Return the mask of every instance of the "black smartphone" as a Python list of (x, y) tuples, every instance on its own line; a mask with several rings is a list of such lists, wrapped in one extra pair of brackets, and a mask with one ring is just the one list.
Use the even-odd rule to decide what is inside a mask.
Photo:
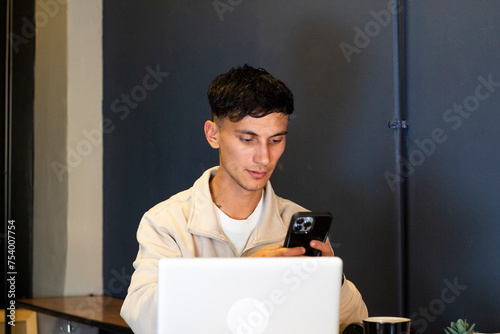
[(286, 237), (284, 243), (284, 247), (291, 248), (301, 246), (306, 249), (305, 256), (321, 256), (321, 251), (311, 248), (309, 244), (313, 240), (317, 240), (325, 242), (329, 232), (332, 220), (332, 215), (328, 212), (297, 212), (292, 216)]

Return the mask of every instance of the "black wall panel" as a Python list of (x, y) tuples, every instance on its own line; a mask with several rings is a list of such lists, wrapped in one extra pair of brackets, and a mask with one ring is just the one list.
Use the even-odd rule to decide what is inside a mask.
[(498, 241), (500, 237), (499, 217), (500, 213), (500, 132), (497, 127), (500, 122), (500, 66), (498, 60), (500, 46), (499, 21), (500, 5), (499, 1), (411, 1), (407, 15), (407, 105), (410, 124), (408, 133), (409, 205), (409, 246), (410, 308), (416, 331), (439, 332), (457, 318), (467, 318), (469, 322), (475, 322), (478, 331), (484, 333), (498, 332), (500, 328), (500, 247)]

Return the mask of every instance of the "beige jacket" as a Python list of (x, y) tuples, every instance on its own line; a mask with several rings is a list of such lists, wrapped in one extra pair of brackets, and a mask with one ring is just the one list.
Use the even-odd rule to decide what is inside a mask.
[[(192, 188), (177, 194), (149, 210), (143, 217), (138, 229), (137, 236), (139, 247), (138, 255), (133, 265), (135, 269), (127, 295), (121, 310), (121, 315), (136, 334), (149, 334), (156, 333), (157, 277), (157, 264), (159, 259), (165, 257), (234, 257), (236, 253), (222, 231), (217, 213), (214, 208), (209, 188), (209, 180), (217, 171), (217, 166), (206, 171), (194, 184)], [(275, 195), (269, 181), (265, 191), (263, 216), (260, 223), (252, 233), (241, 256), (249, 256), (265, 246), (282, 244), (286, 234), (289, 221), (296, 211), (307, 211), (303, 207)], [(351, 322), (358, 322), (367, 315), (366, 307), (356, 287), (346, 279), (342, 287), (340, 320), (341, 330)]]

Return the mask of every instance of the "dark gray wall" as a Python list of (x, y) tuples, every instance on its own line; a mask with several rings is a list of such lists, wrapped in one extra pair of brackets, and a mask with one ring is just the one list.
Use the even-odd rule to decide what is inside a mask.
[[(346, 274), (360, 289), (372, 315), (398, 314), (396, 197), (385, 177), (386, 172), (395, 172), (393, 133), (386, 125), (393, 117), (392, 26), (388, 14), (389, 1), (171, 1), (108, 1), (104, 1), (104, 91), (103, 112), (105, 120), (104, 154), (104, 287), (113, 295), (124, 297), (137, 249), (135, 234), (141, 215), (153, 205), (186, 188), (207, 168), (217, 163), (217, 153), (210, 149), (203, 136), (203, 122), (210, 117), (205, 90), (214, 77), (234, 66), (246, 63), (265, 68), (288, 85), (295, 94), (296, 112), (290, 124), (286, 151), (272, 179), (276, 192), (313, 210), (330, 210), (336, 218), (330, 236), (336, 254), (344, 259)], [(483, 291), (496, 289), (496, 300), (500, 299), (498, 288), (490, 279), (500, 272), (490, 264), (498, 258), (493, 251), (496, 246), (478, 235), (499, 236), (498, 227), (492, 224), (499, 211), (492, 203), (498, 203), (498, 158), (494, 152), (499, 139), (494, 127), (487, 127), (494, 118), (498, 121), (498, 98), (494, 92), (467, 121), (475, 130), (464, 127), (452, 132), (442, 118), (444, 111), (474, 92), (478, 75), (492, 75), (496, 81), (493, 57), (498, 52), (498, 27), (492, 19), (500, 4), (493, 1), (483, 1), (487, 6), (480, 10), (464, 2), (412, 2), (407, 13), (407, 108), (411, 125), (408, 134), (408, 153), (414, 150), (413, 139), (426, 139), (438, 125), (450, 136), (409, 177), (409, 244), (411, 248), (407, 270), (410, 280), (409, 315), (439, 297), (446, 279), (469, 285), (468, 289), (433, 320), (426, 321), (426, 332), (442, 331), (443, 324), (463, 316), (492, 327), (495, 318), (469, 305), (486, 300)], [(488, 167), (489, 174), (475, 174), (470, 171)], [(484, 279), (474, 285), (469, 279), (478, 274)], [(226, 11), (218, 13), (214, 6), (224, 3)], [(157, 83), (148, 74), (160, 71)], [(491, 113), (476, 117), (483, 108)], [(459, 251), (460, 244), (466, 242), (468, 248)], [(477, 45), (482, 46), (483, 56), (478, 55)], [(440, 74), (448, 66), (449, 77)], [(489, 160), (476, 165), (482, 156)], [(463, 305), (467, 291), (470, 301)], [(445, 273), (445, 263), (453, 263)], [(442, 43), (441, 36), (451, 44)]]
[[(407, 104), (410, 126), (408, 133), (408, 167), (414, 162), (409, 180), (410, 309), (414, 316), (415, 328), (432, 330), (446, 327), (452, 319), (462, 317), (476, 323), (477, 329), (483, 333), (499, 332), (500, 326), (500, 219), (500, 130), (500, 65), (498, 58), (500, 47), (499, 21), (500, 17), (500, 2), (496, 1), (412, 1), (408, 10), (407, 41)], [(491, 88), (483, 83), (490, 79), (495, 82)], [(433, 139), (433, 133), (442, 133)]]

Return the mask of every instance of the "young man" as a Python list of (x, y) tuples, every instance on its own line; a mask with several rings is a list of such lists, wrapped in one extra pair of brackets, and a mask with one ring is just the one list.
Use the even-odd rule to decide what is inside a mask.
[[(135, 333), (156, 333), (157, 273), (157, 261), (163, 257), (195, 257), (302, 256), (305, 252), (304, 247), (288, 248), (282, 246), (291, 216), (298, 211), (306, 211), (303, 207), (275, 195), (269, 180), (285, 148), (289, 116), (293, 111), (293, 95), (286, 86), (263, 69), (255, 69), (246, 65), (217, 76), (209, 87), (208, 96), (212, 112), (212, 120), (205, 123), (204, 129), (207, 140), (211, 147), (219, 150), (219, 166), (208, 170), (188, 189), (155, 206), (144, 215), (137, 233), (139, 251), (134, 264), (135, 270), (121, 314)], [(350, 322), (360, 322), (367, 314), (366, 307), (356, 287), (345, 279), (342, 288), (340, 322), (342, 331)], [(334, 256), (328, 240), (324, 242), (313, 241), (311, 246), (321, 251), (323, 256)]]

